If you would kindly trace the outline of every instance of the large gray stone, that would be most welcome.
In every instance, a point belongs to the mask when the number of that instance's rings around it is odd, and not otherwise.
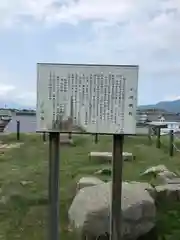
[[[109,233],[110,217],[111,195],[111,182],[107,183],[101,184],[91,187],[86,187],[80,190],[77,194],[73,201],[68,213],[69,214],[70,226],[78,230],[81,236],[86,235],[87,239],[93,239],[99,236],[102,236]],[[135,239],[149,232],[154,226],[156,212],[153,198],[149,195],[148,191],[145,190],[148,185],[143,185],[140,183],[128,183],[126,182],[122,184],[122,218],[123,222],[121,227],[124,240]]]
[[[156,193],[156,198],[159,202],[170,201],[180,201],[180,184],[166,184],[164,185],[160,185],[155,187]]]
[[[180,186],[180,178],[174,178],[172,179],[166,179],[166,183],[169,184],[179,184]]]
[[[157,174],[157,178],[158,182],[162,184],[175,183],[180,183],[180,178],[178,178],[178,177],[175,173],[168,170],[165,170],[167,171],[160,172]]]
[[[93,186],[104,183],[103,181],[96,177],[90,176],[88,177],[82,177],[77,183],[77,191],[85,187],[92,186]]]
[[[156,195],[156,192],[154,187],[152,187],[152,185],[146,182],[142,182],[133,181],[129,182],[126,182],[132,185],[133,187],[133,184],[136,184],[137,187],[137,185],[140,186],[143,190],[148,191],[148,192],[153,199],[155,199]]]

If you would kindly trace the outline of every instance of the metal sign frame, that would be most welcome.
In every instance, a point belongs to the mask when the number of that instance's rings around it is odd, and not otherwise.
[[[62,133],[77,134],[76,132],[69,131],[65,132],[60,132],[57,129],[53,130],[48,130],[49,136],[49,240],[59,240],[59,173],[60,151],[60,134]],[[121,240],[121,223],[122,219],[121,208],[122,184],[122,179],[123,157],[123,144],[125,135],[135,135],[136,133],[132,134],[118,133],[111,134],[113,133],[101,133],[97,132],[96,135],[113,135],[113,147],[112,170],[112,202],[111,207],[110,230],[110,240]],[[114,66],[133,67],[140,68],[136,65],[93,65],[96,66]],[[75,66],[90,66],[87,64],[73,64]],[[92,134],[92,132],[82,132],[83,134]],[[72,64],[63,64],[66,65],[71,66]],[[36,132],[45,132],[44,130]],[[51,65],[57,65],[56,63]],[[79,135],[81,132],[78,132]]]
[[[114,133],[113,138],[113,149],[112,168],[112,191],[111,212],[110,231],[110,240],[122,240],[121,236],[122,218],[121,201],[122,191],[122,179],[123,159],[123,149],[124,135],[117,134],[116,136]]]
[[[104,65],[82,64],[50,64],[38,63],[37,68],[37,132],[54,132],[67,133],[74,132],[77,134],[106,134],[110,135],[115,134],[136,134],[136,116],[137,98],[138,76],[138,66],[134,65]]]

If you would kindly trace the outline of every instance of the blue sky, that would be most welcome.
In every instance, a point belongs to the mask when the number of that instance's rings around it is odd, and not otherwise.
[[[138,64],[140,68],[139,71],[139,104],[155,103],[162,100],[172,100],[180,98],[180,0],[152,0],[150,1],[138,0],[49,0],[2,0],[0,6],[0,102],[9,104],[12,102],[25,106],[33,107],[36,102],[36,62],[43,62],[91,63],[122,64]]]

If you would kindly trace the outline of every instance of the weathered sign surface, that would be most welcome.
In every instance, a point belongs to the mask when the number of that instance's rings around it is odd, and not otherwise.
[[[136,118],[137,98],[138,76],[138,66],[110,65],[58,64],[39,63],[37,66],[37,131],[48,132],[80,132],[91,133],[114,134],[136,134]]]

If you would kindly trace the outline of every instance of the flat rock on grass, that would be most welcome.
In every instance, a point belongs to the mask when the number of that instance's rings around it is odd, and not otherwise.
[[[100,236],[104,236],[109,233],[110,219],[111,193],[111,182],[100,184],[90,187],[86,187],[80,190],[75,197],[70,208],[68,213],[70,221],[70,226],[74,228],[79,231],[80,236],[86,236],[86,239],[96,239]],[[121,227],[122,229],[123,240],[136,239],[141,236],[144,235],[153,229],[155,220],[156,212],[154,201],[153,199],[140,183],[122,183],[122,205],[123,223]]]
[[[93,159],[100,162],[111,162],[112,160],[112,152],[91,152],[88,154],[89,160],[93,160]],[[123,160],[126,161],[131,161],[135,159],[135,158],[132,153],[127,152],[123,152]]]
[[[2,144],[1,142],[0,146],[0,150],[3,150],[16,148],[20,148],[21,145],[23,145],[23,143],[19,143],[7,144]]]

